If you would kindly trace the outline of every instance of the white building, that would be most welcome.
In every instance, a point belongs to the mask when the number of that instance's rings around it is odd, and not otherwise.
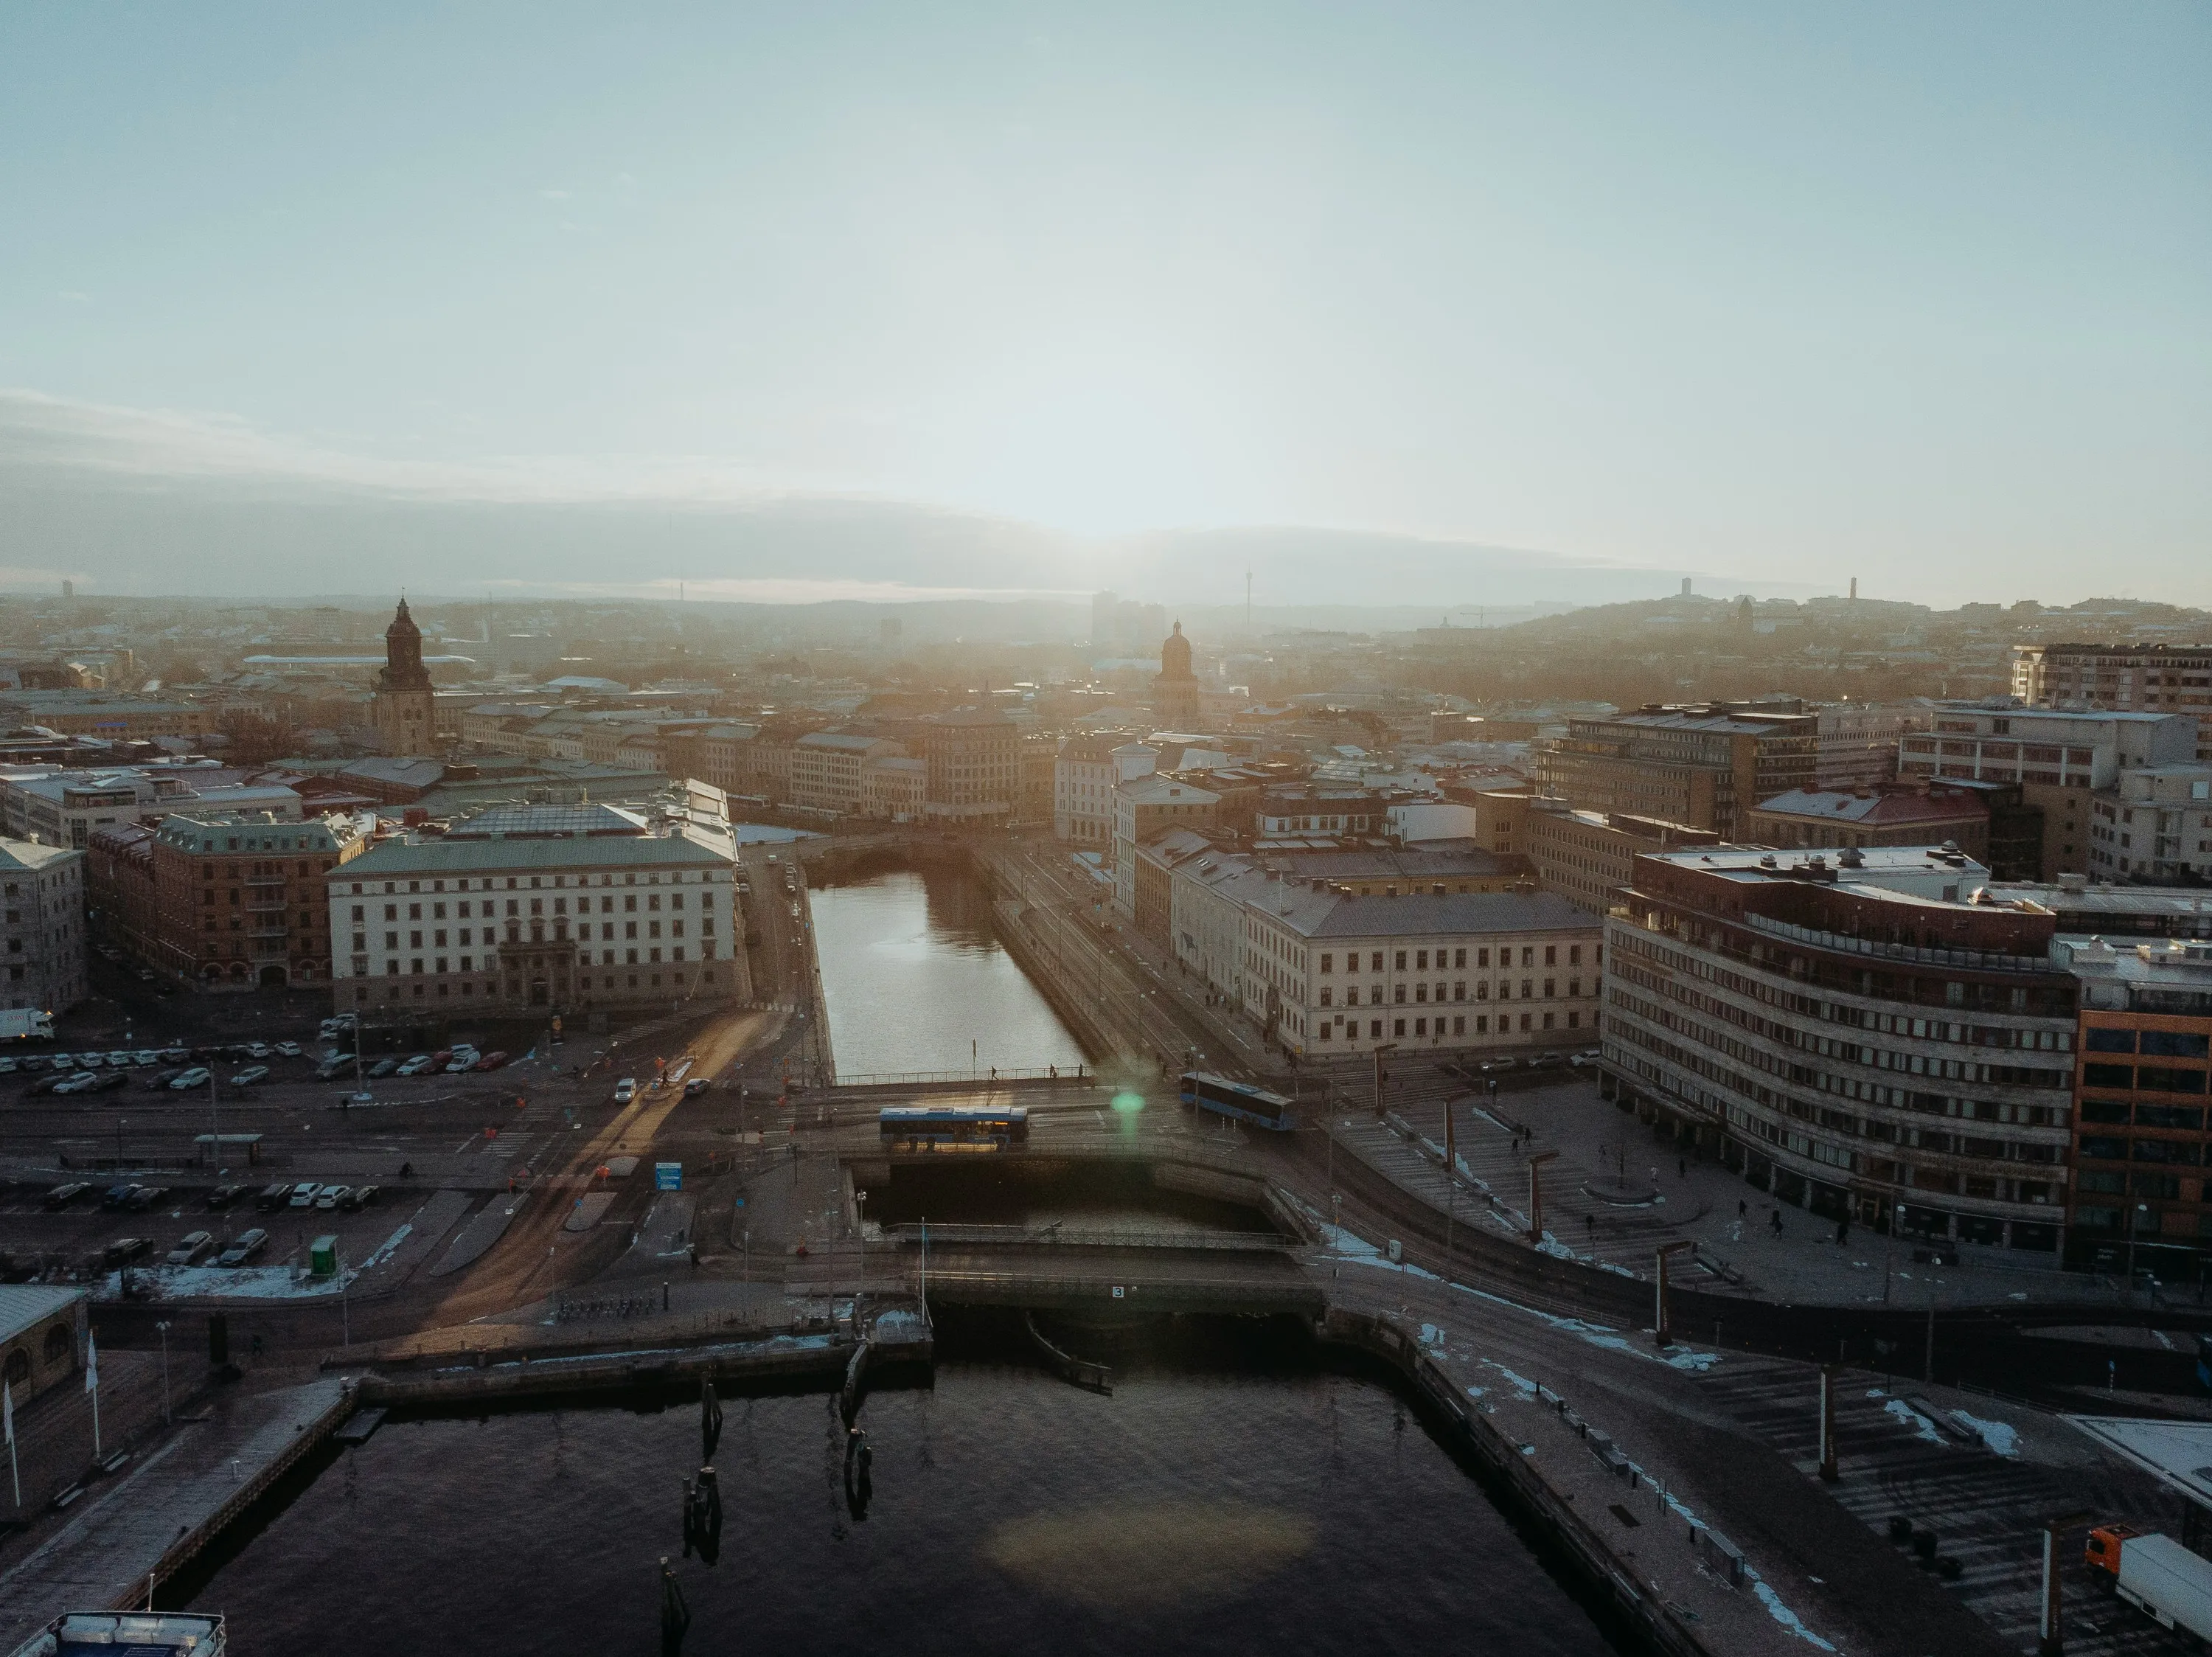
[[[792,744],[790,767],[790,802],[799,807],[844,815],[861,815],[866,812],[866,767],[873,761],[906,757],[906,750],[896,741],[880,737],[816,731],[802,736]]]
[[[1073,736],[1062,742],[1054,762],[1054,819],[1055,838],[1105,850],[1114,841],[1114,794],[1120,783],[1152,774],[1157,764],[1158,750],[1115,734]]]
[[[132,767],[100,771],[15,772],[0,779],[0,824],[8,834],[80,848],[88,844],[94,829],[118,823],[153,825],[170,813],[186,812],[229,814],[268,813],[281,820],[297,821],[303,816],[301,796],[283,783],[244,782],[237,771],[209,765],[160,771]]]
[[[2190,764],[2147,767],[2122,772],[2113,788],[2098,790],[2092,803],[2087,874],[2100,880],[2148,879],[2160,882],[2212,876],[2212,765]]]
[[[4,975],[0,975],[0,1006],[63,1013],[89,994],[85,958],[84,852],[73,848],[0,838],[0,962],[4,962]]]
[[[387,840],[332,873],[329,883],[335,1006],[341,1010],[468,1011],[581,1013],[665,1008],[690,998],[740,999],[749,993],[733,867],[726,853],[684,833],[562,832],[551,819],[544,829],[507,822],[507,831],[479,838],[466,835]]]

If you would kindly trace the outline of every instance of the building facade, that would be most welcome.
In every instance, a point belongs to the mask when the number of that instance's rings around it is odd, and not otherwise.
[[[927,780],[927,816],[948,826],[981,826],[1007,822],[1014,813],[1019,785],[1020,729],[1006,714],[992,708],[968,708],[937,715],[921,722],[921,740]]]
[[[2185,1283],[2200,1277],[2212,1247],[2212,1135],[2207,1129],[2208,1068],[2212,1068],[2212,943],[2174,941],[2116,947],[2100,938],[2062,939],[2058,951],[2081,984],[2075,1180],[2067,1226],[2068,1264],[2100,1270],[2148,1270],[2165,1282]]]
[[[1988,862],[1991,815],[1987,801],[1974,789],[1922,781],[1842,789],[1799,790],[1759,802],[1748,815],[1748,838],[1753,843],[1778,849],[1827,849],[1939,845],[1948,842],[1978,862]]]
[[[688,999],[738,1000],[749,994],[732,863],[721,851],[684,834],[564,833],[510,822],[511,833],[385,840],[328,878],[326,899],[331,936],[338,942],[333,1006],[371,1015],[499,1012],[509,1014],[624,1013],[665,1008]]]
[[[308,821],[287,822],[266,814],[198,815],[179,813],[165,818],[152,834],[150,860],[154,926],[151,949],[142,958],[158,972],[202,990],[245,990],[329,983],[333,974],[333,941],[326,922],[325,887],[331,873],[361,856],[368,844],[369,819],[336,813]],[[124,907],[129,894],[112,887],[102,892],[103,906]]]
[[[1756,801],[1815,783],[1819,762],[1816,714],[1774,713],[1716,704],[1688,708],[1656,706],[1603,718],[1578,717],[1571,721],[1567,734],[1538,750],[1540,790],[1582,809],[1630,814],[1713,831],[1723,840],[1743,838],[1749,809]]]
[[[2075,981],[2051,957],[2054,917],[2037,905],[1972,900],[1987,872],[1960,855],[1923,847],[1809,855],[1801,859],[1734,848],[1642,856],[1620,910],[1608,920],[1601,1091],[1620,1094],[1777,1197],[1822,1215],[1975,1246],[2009,1248],[2056,1264],[2067,1203],[2076,1002]]]
[[[0,838],[0,962],[5,962],[0,988],[5,1008],[62,1013],[87,997],[85,852],[72,848]]]
[[[2158,883],[2212,881],[2212,765],[2151,766],[2122,773],[2115,787],[2096,791],[2091,807],[2087,872],[2094,879]]]
[[[440,752],[434,686],[422,659],[422,635],[403,597],[386,632],[386,664],[379,674],[371,704],[371,716],[380,752],[392,755],[429,755]]]
[[[1516,838],[1544,890],[1559,894],[1589,913],[1602,917],[1611,906],[1614,892],[1629,882],[1635,858],[1645,852],[1719,842],[1714,832],[1623,813],[1607,813],[1573,810],[1562,801],[1539,796],[1527,798]]]
[[[791,803],[803,808],[857,817],[867,813],[866,771],[872,761],[906,757],[900,743],[878,736],[826,732],[811,733],[798,739],[792,746],[788,798]]]
[[[2001,783],[2020,787],[2024,804],[2043,813],[2041,879],[2052,881],[2063,874],[2085,872],[2088,864],[2091,791],[2116,789],[2123,771],[2194,761],[2197,736],[2195,722],[2185,716],[2134,712],[2074,712],[1945,702],[1937,706],[1932,732],[1905,736],[1900,743],[1899,776]]]
[[[2196,761],[2212,765],[2212,647],[2189,647],[2054,643],[2014,646],[2013,694],[2025,703],[2039,707],[2183,714],[2197,722]]]

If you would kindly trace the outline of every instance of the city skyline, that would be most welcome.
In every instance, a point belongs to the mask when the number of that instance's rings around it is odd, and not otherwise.
[[[0,583],[148,591],[331,591],[364,556],[413,585],[682,582],[741,596],[1078,593],[1172,568],[1192,600],[1232,601],[1243,576],[1322,604],[1656,596],[1686,574],[1707,591],[1867,591],[1942,602],[2122,594],[2205,603],[2205,182],[2202,85],[2212,27],[2179,7],[2113,16],[1959,8],[1789,18],[1729,8],[1672,18],[1401,9],[1374,20],[1251,12],[864,14],[842,23],[688,10],[517,31],[495,14],[386,13],[375,25],[223,8],[184,18],[17,15],[7,27],[4,198],[18,247],[0,289],[0,485],[14,521]],[[1318,533],[1358,546],[1345,558],[1300,544]]]

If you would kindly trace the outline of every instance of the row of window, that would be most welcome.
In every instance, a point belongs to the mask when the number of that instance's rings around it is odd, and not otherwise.
[[[400,947],[398,931],[386,931],[383,935],[383,949],[394,952]],[[475,928],[458,928],[457,944],[464,948],[471,945]],[[638,921],[621,922],[623,937],[634,940],[640,936]],[[684,937],[686,922],[675,918],[667,923],[670,937]],[[658,919],[646,922],[647,938],[662,937],[663,923]],[[599,935],[603,941],[615,939],[617,923],[600,923]],[[408,932],[409,948],[423,948],[423,932],[418,929]],[[592,923],[580,923],[575,936],[580,942],[592,939]],[[449,936],[447,929],[435,929],[433,935],[433,947],[446,947]],[[353,948],[357,953],[367,950],[367,934],[353,934]],[[703,917],[700,930],[709,936],[715,931],[713,916]],[[520,942],[519,923],[509,923],[507,942]],[[543,924],[533,924],[532,942],[545,942]],[[497,942],[494,926],[482,928],[486,946]],[[565,922],[556,922],[556,940],[565,941],[568,936]]]
[[[601,874],[595,883],[588,874],[527,877],[529,888],[604,886],[617,884],[612,874]],[[502,878],[488,876],[478,879],[477,890],[489,891],[500,887]],[[517,890],[520,876],[503,876],[504,890]],[[422,892],[425,884],[421,879],[406,881],[408,892]],[[669,884],[683,884],[688,877],[681,872],[674,872],[665,877]],[[441,879],[429,881],[429,890],[440,893],[447,890],[447,881]],[[392,880],[381,882],[385,896],[395,893],[399,884]],[[649,886],[661,885],[664,877],[658,873],[647,875],[643,883]],[[631,886],[641,884],[638,874],[625,874],[619,884]],[[471,889],[468,877],[454,880],[454,890],[465,892]],[[352,884],[352,896],[364,896],[365,883],[357,880]],[[698,883],[708,883],[716,877],[710,870],[696,876]]]
[[[411,958],[406,962],[404,976],[426,976],[426,960],[428,976],[440,976],[453,972],[468,974],[477,971],[474,956],[462,955],[458,957]],[[401,959],[396,958],[385,961],[385,976],[403,977]],[[667,959],[675,964],[686,961],[686,947],[677,944],[669,949]],[[644,952],[647,962],[658,965],[664,958],[660,947],[651,947]],[[641,949],[634,947],[623,951],[625,964],[640,965]],[[365,957],[355,958],[356,976],[368,976],[368,964]],[[600,965],[617,965],[617,951],[603,950]],[[714,947],[711,942],[701,946],[701,959],[712,959]],[[494,957],[484,957],[483,971],[495,972],[498,969]],[[578,957],[580,965],[590,965],[589,951]]]
[[[1430,956],[1435,954],[1437,969],[1468,967],[1469,948],[1411,950],[1413,971],[1430,971]],[[1541,945],[1544,966],[1558,966],[1560,945]],[[1344,971],[1348,974],[1361,972],[1360,951],[1346,953]],[[1519,946],[1521,967],[1534,966],[1537,946]],[[1394,971],[1407,972],[1409,950],[1401,948],[1393,952]],[[1329,976],[1334,970],[1335,953],[1325,952],[1320,955],[1319,973]],[[1567,966],[1580,966],[1583,959],[1583,945],[1567,945]],[[1476,969],[1490,968],[1492,948],[1474,948]],[[1369,972],[1383,972],[1385,951],[1370,951]],[[1498,947],[1498,966],[1512,967],[1513,946]],[[1598,946],[1592,946],[1592,965],[1598,964]]]
[[[1322,1020],[1315,1036],[1318,1042],[1328,1042],[1335,1030],[1342,1030],[1345,1040],[1360,1039],[1360,1020],[1340,1017]],[[1432,1018],[1413,1017],[1412,1034],[1416,1037],[1446,1034],[1444,1016]],[[1451,1015],[1449,1035],[1468,1035],[1468,1015]],[[1474,1014],[1474,1034],[1482,1036],[1491,1033],[1491,1015]],[[1518,1031],[1526,1034],[1537,1030],[1536,1014],[1519,1014]],[[1398,1017],[1389,1020],[1393,1038],[1407,1037],[1408,1019]],[[1385,1020],[1369,1020],[1368,1039],[1382,1039]],[[1540,1015],[1540,1030],[1551,1031],[1559,1027],[1555,1013],[1547,1011]],[[1498,1014],[1497,1034],[1504,1035],[1512,1032],[1511,1014]],[[1565,1014],[1565,1029],[1574,1030],[1581,1027],[1580,1013],[1571,1010]]]
[[[1512,980],[1499,979],[1495,986],[1497,1001],[1515,1000]],[[1463,1002],[1468,999],[1467,981],[1460,980],[1450,984],[1449,1001]],[[1524,978],[1519,981],[1519,999],[1536,999],[1536,980]],[[1474,999],[1480,1002],[1492,999],[1492,985],[1486,979],[1474,984]],[[1413,1002],[1425,1002],[1431,999],[1430,984],[1424,982],[1412,986]],[[1541,979],[1541,1000],[1557,1000],[1557,978]],[[1361,1004],[1359,985],[1346,987],[1343,1005],[1352,1008]],[[1583,995],[1583,980],[1578,978],[1567,980],[1566,996],[1571,999],[1580,999]],[[1392,986],[1393,1004],[1407,1004],[1408,986],[1402,983]],[[1368,1005],[1382,1005],[1382,985],[1370,987]],[[1319,991],[1319,1005],[1325,1008],[1332,1005],[1332,988],[1325,985]],[[1433,1000],[1442,1002],[1447,1000],[1445,983],[1435,983]]]
[[[476,906],[483,917],[491,918],[498,912],[497,900],[478,900]],[[663,906],[661,892],[647,892],[645,907],[647,911],[659,911]],[[569,912],[568,898],[556,896],[551,899],[553,915],[566,915]],[[685,894],[679,892],[666,893],[669,909],[680,911],[685,907]],[[546,913],[544,898],[527,899],[529,915],[541,916]],[[412,901],[406,905],[410,921],[423,919],[424,904]],[[448,905],[434,901],[429,906],[432,919],[447,919]],[[623,911],[635,912],[639,910],[638,894],[628,893],[623,896]],[[613,895],[600,895],[598,913],[615,913]],[[505,900],[505,915],[520,916],[522,899],[511,899]],[[389,923],[398,919],[398,905],[383,905],[383,919]],[[464,900],[453,905],[458,918],[470,918],[471,902]],[[575,914],[592,913],[589,896],[577,898]],[[351,905],[351,920],[357,924],[363,922],[366,905]],[[713,900],[711,894],[702,896],[701,907],[711,908]]]
[[[2093,1026],[2086,1032],[2083,1043],[2084,1051],[2099,1053],[2140,1053],[2145,1056],[2203,1059],[2212,1057],[2212,1036],[2196,1033]]]
[[[2084,1087],[2108,1090],[2130,1091],[2136,1090],[2201,1094],[2206,1091],[2207,1072],[2200,1069],[2166,1067],[2116,1065],[2106,1063],[2086,1063],[2083,1068]]]

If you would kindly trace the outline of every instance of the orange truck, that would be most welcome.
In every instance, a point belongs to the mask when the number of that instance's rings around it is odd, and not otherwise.
[[[2199,1640],[2212,1640],[2212,1561],[2193,1552],[2169,1536],[2144,1533],[2124,1524],[2097,1527],[2089,1533],[2084,1560],[2093,1569],[2110,1575],[2118,1595],[2167,1628],[2195,1636]]]

